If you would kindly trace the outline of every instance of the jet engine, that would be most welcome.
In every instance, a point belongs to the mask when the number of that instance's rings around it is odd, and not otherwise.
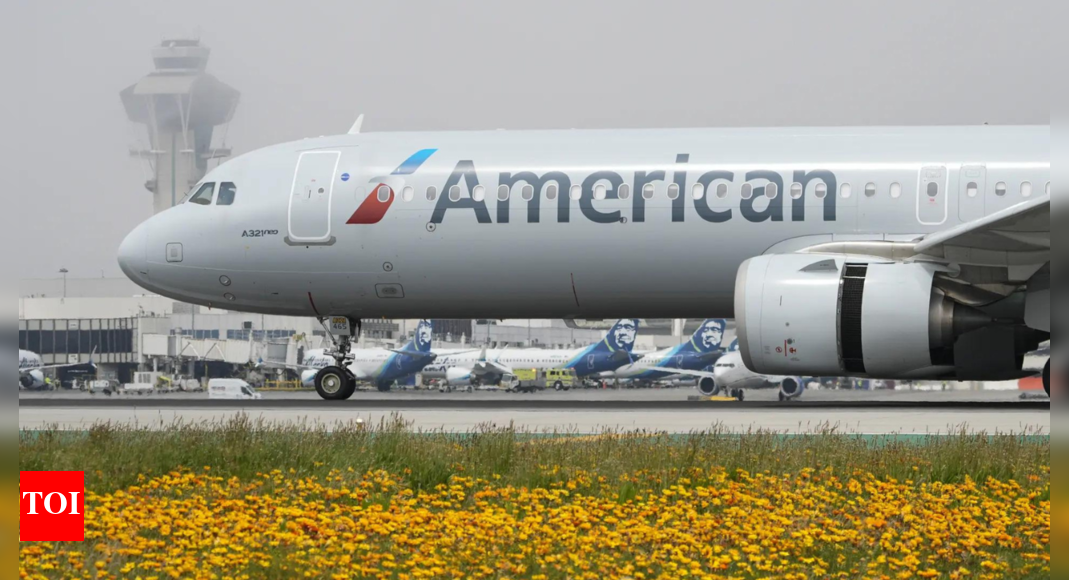
[[[740,348],[746,366],[758,374],[784,376],[852,376],[908,379],[1007,380],[1022,377],[1023,356],[1042,338],[1014,318],[996,318],[982,310],[955,301],[939,287],[942,280],[954,272],[938,264],[869,261],[842,256],[787,254],[762,256],[743,263],[736,282],[736,313]]]
[[[473,377],[470,369],[455,367],[451,367],[446,370],[446,379],[448,384],[452,386],[469,386],[473,384]]]
[[[45,384],[44,374],[40,371],[32,371],[20,375],[19,382],[21,388],[29,390],[29,389],[42,388]]]
[[[804,394],[806,387],[803,379],[795,377],[789,377],[782,380],[780,384],[780,401],[788,401],[798,399]]]
[[[698,380],[698,386],[697,386],[699,393],[705,396],[715,397],[719,394],[721,390],[714,379],[710,377],[703,377]]]
[[[315,381],[318,371],[316,370],[307,370],[301,373],[301,379],[302,387],[306,389],[315,389]]]

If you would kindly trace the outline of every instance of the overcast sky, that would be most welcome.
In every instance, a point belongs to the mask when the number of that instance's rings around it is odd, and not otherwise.
[[[208,71],[243,93],[227,142],[239,153],[272,143],[346,131],[359,112],[367,115],[365,131],[399,130],[907,124],[1049,124],[1052,35],[1046,33],[1054,2],[987,0],[730,0],[463,0],[458,2],[378,0],[198,0],[159,2],[144,0],[4,0],[0,6],[6,69],[0,100],[6,133],[0,154],[9,186],[6,224],[14,223],[18,278],[50,277],[65,266],[76,277],[119,276],[114,252],[125,234],[152,211],[142,166],[127,153],[144,131],[128,124],[118,94],[152,69],[149,50],[166,37],[198,35],[213,51]]]

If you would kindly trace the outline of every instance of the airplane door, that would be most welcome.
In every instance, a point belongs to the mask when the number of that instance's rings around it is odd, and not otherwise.
[[[288,228],[289,232],[288,241],[300,244],[332,244],[331,227],[331,216],[335,179],[341,156],[341,151],[307,151],[300,154],[297,164],[290,196]]]
[[[930,166],[921,169],[919,180],[919,188],[917,194],[917,213],[920,224],[925,225],[943,225],[947,220],[949,203],[948,180],[948,174],[946,166]]]
[[[962,167],[959,179],[959,219],[963,222],[970,222],[982,218],[986,215],[986,193],[987,173],[986,166],[980,165],[969,165]]]

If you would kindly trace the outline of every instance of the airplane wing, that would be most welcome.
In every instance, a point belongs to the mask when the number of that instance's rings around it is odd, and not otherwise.
[[[438,355],[431,353],[427,353],[413,352],[401,350],[394,350],[390,349],[390,352],[414,359],[428,359],[428,364],[433,362],[437,359]]]
[[[261,360],[256,365],[257,368],[264,368],[288,370],[299,373],[310,370],[319,370],[318,368],[304,365],[292,365],[284,363]]]
[[[915,252],[961,263],[984,266],[1012,266],[1042,265],[1050,261],[1051,239],[1050,216],[1050,195],[1048,194],[1033,200],[1021,203],[981,219],[925,237],[915,245]]]
[[[716,378],[714,373],[710,372],[689,370],[674,368],[655,368],[654,370],[671,373],[673,374],[689,376],[699,378]]]
[[[71,363],[52,365],[45,365],[30,367],[24,367],[19,369],[20,374],[36,371],[44,371],[83,366],[87,365],[94,368],[97,366],[93,360],[97,351],[95,347],[91,353],[89,363]]]

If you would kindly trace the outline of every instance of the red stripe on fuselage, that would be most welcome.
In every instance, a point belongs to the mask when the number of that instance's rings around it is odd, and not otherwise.
[[[388,200],[384,202],[379,201],[378,196],[378,191],[380,187],[389,187],[384,184],[380,184],[374,188],[365,200],[348,221],[347,224],[375,224],[381,221],[391,206],[395,199],[395,195],[391,188]]]

